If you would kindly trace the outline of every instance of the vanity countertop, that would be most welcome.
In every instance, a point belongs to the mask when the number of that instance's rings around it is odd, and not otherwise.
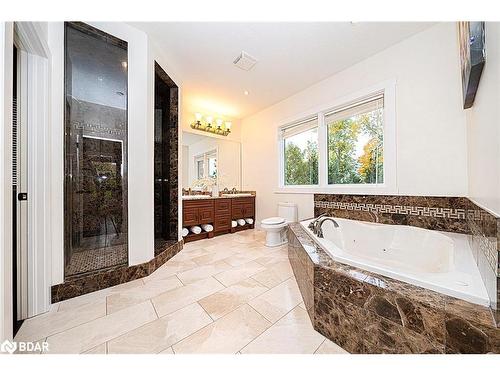
[[[217,199],[227,199],[236,198],[251,197],[257,195],[253,192],[249,193],[243,193],[227,194],[223,194],[220,196],[215,197],[207,195],[184,195],[182,196],[182,200],[196,200]]]

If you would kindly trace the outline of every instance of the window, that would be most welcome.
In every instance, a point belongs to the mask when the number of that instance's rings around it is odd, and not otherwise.
[[[385,82],[369,89],[346,97],[312,113],[303,120],[279,127],[280,167],[280,188],[283,192],[292,191],[309,193],[319,192],[354,193],[391,193],[396,191],[396,142],[395,119],[395,82]]]
[[[325,122],[327,134],[328,180],[328,184],[374,184],[383,183],[383,101],[383,95],[378,95],[331,112],[325,115]]]
[[[318,185],[318,125],[317,118],[306,120],[283,129],[282,134],[284,151],[284,185]]]
[[[208,152],[198,156],[195,159],[195,168],[197,175],[197,179],[210,178],[217,179],[217,154],[216,149],[212,151]]]

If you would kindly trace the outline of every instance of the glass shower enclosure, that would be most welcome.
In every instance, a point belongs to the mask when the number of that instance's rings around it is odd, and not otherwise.
[[[128,79],[127,75],[128,59],[126,42],[86,24],[78,22],[66,22],[65,27],[65,195],[64,207],[65,213],[65,278],[73,277],[128,264],[127,165],[127,133]]]

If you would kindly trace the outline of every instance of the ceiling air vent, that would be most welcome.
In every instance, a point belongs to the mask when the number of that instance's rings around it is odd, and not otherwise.
[[[246,52],[242,51],[241,53],[233,62],[234,65],[241,69],[248,71],[256,64],[257,60]]]

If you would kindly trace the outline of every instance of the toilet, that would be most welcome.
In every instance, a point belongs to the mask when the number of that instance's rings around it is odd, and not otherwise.
[[[279,246],[287,242],[287,228],[289,223],[296,222],[298,214],[297,204],[288,202],[280,202],[278,205],[278,216],[265,219],[261,221],[261,228],[266,231],[266,246],[271,247]]]

